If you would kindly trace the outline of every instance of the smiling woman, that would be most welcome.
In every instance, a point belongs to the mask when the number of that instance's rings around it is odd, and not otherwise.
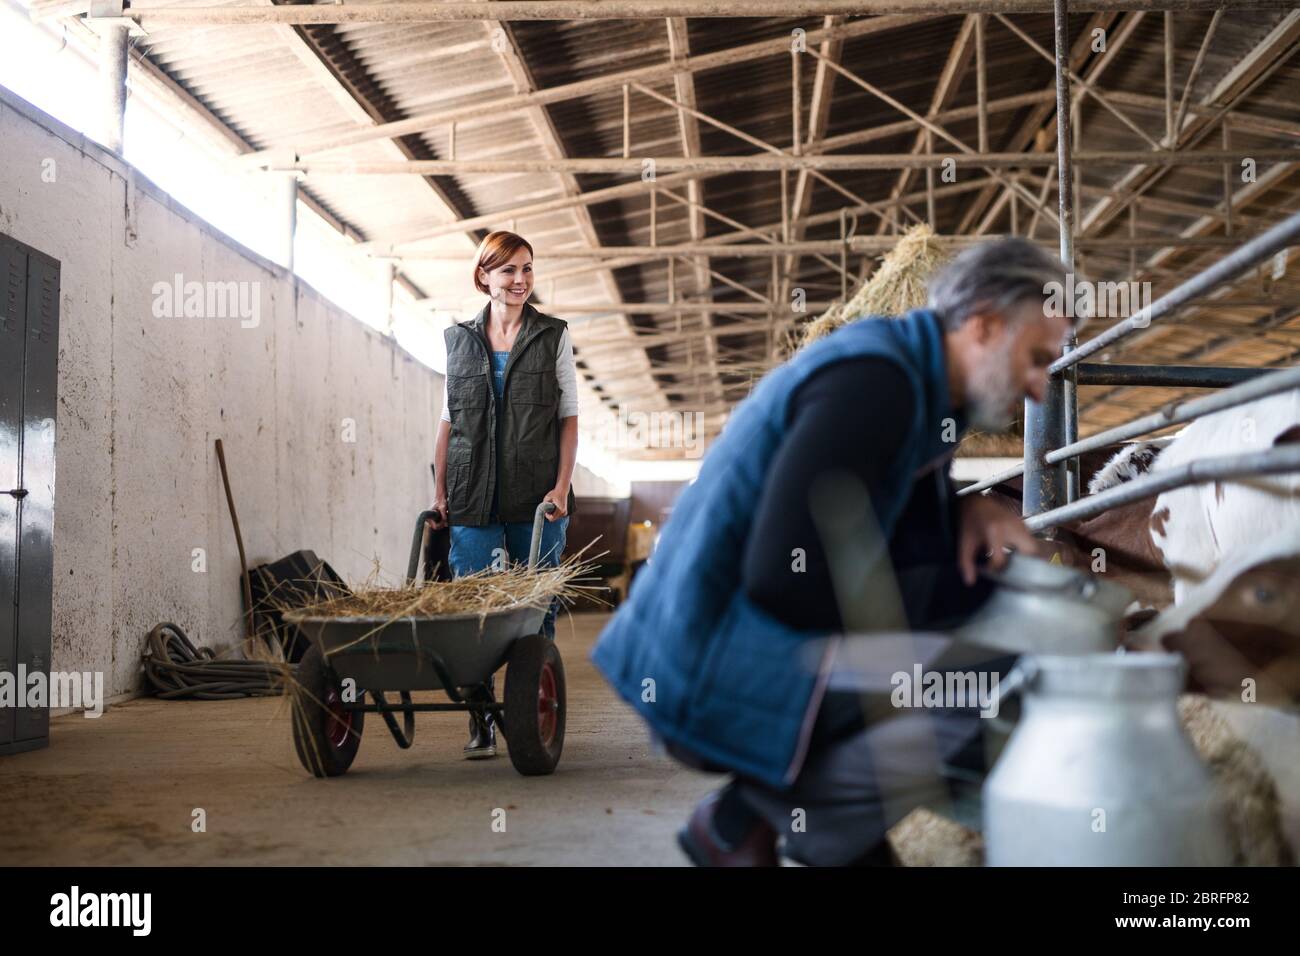
[[[539,564],[556,566],[562,557],[569,514],[574,502],[571,482],[577,450],[576,371],[566,322],[540,312],[527,301],[534,287],[533,249],[525,239],[509,231],[491,232],[480,244],[474,260],[473,283],[490,300],[475,317],[445,330],[447,365],[443,410],[435,451],[435,510],[451,528],[450,566],[457,577],[489,569],[504,570],[507,561],[522,562],[527,556],[534,512],[544,501],[556,505],[543,529]],[[471,718],[467,758],[495,756],[495,731],[491,716]],[[556,607],[553,601],[544,621],[545,634],[553,639]]]

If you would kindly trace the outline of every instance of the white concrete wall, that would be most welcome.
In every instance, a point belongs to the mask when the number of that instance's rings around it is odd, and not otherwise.
[[[239,565],[213,444],[222,437],[250,564],[311,548],[350,581],[365,577],[376,558],[395,575],[403,574],[415,515],[432,501],[431,460],[443,378],[285,272],[206,225],[103,149],[0,88],[0,231],[60,260],[62,264],[54,574],[53,667],[62,670],[103,670],[109,695],[135,694],[141,687],[140,657],[146,632],[160,621],[175,621],[200,645],[231,647],[240,636]],[[236,318],[156,318],[153,285],[178,274],[188,281],[257,283],[261,323],[248,329]],[[136,240],[127,242],[127,182],[133,175]],[[206,550],[207,573],[191,570],[194,548]],[[355,421],[355,442],[343,441],[344,418]],[[42,181],[45,160],[54,160],[55,182]]]

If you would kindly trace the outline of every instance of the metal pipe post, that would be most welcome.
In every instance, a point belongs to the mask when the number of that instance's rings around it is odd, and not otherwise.
[[[1068,465],[1047,465],[1045,458],[1047,452],[1071,441],[1067,436],[1068,408],[1075,396],[1068,376],[1056,375],[1048,378],[1046,394],[1042,403],[1025,400],[1024,477],[1022,496],[1022,514],[1029,516],[1048,511],[1072,500]],[[1055,66],[1058,140],[1058,216],[1060,224],[1060,256],[1068,274],[1074,270],[1073,205],[1073,179],[1071,163],[1070,132],[1071,107],[1068,72],[1069,41],[1066,0],[1054,0],[1055,34]]]
[[[392,334],[394,319],[393,311],[395,276],[395,264],[391,259],[381,265],[381,298],[383,327],[385,334]]]
[[[1049,380],[1049,387],[1043,403],[1026,402],[1026,413],[1024,443],[1025,456],[1022,495],[1022,514],[1028,516],[1043,513],[1066,503],[1066,478],[1068,471],[1065,462],[1050,464],[1046,461],[1046,453],[1063,445],[1066,397],[1062,379]]]
[[[121,154],[124,146],[124,122],[127,94],[126,88],[128,57],[129,25],[110,23],[101,28],[98,56],[98,72],[100,93],[99,140],[111,151]]]
[[[280,226],[275,259],[291,273],[294,269],[294,245],[296,233],[296,215],[298,192],[298,184],[296,174],[273,174],[276,179],[275,190],[277,203],[281,210],[279,222]]]

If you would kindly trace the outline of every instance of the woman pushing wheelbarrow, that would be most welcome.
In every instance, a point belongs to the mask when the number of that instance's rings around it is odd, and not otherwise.
[[[493,231],[481,242],[472,268],[475,287],[490,299],[475,317],[445,330],[447,360],[445,397],[435,448],[435,530],[450,524],[450,565],[456,578],[521,562],[527,556],[535,511],[545,502],[555,505],[544,517],[538,566],[558,566],[563,554],[569,514],[574,502],[571,484],[577,445],[576,371],[566,322],[535,310],[528,300],[534,288],[533,249],[525,239],[511,232]],[[492,710],[470,712],[470,738],[463,751],[468,759],[488,758],[496,755],[496,722]],[[553,600],[544,618],[543,633],[553,641],[557,603]],[[492,695],[495,686],[490,679],[485,692]]]
[[[299,629],[310,644],[290,684],[295,749],[305,768],[318,778],[344,775],[356,757],[367,714],[379,714],[401,749],[413,745],[416,713],[458,711],[500,725],[507,739],[512,766],[525,775],[551,774],[561,757],[565,727],[565,677],[559,650],[541,626],[552,601],[584,590],[573,582],[588,569],[574,561],[541,568],[538,564],[546,518],[557,506],[546,500],[536,507],[526,567],[512,566],[500,573],[488,571],[447,581],[416,583],[432,511],[422,512],[416,521],[405,587],[368,587],[336,594],[317,604],[285,611],[284,620]],[[506,666],[504,701],[498,703],[492,689],[494,674]],[[413,692],[442,690],[449,702],[414,701]]]

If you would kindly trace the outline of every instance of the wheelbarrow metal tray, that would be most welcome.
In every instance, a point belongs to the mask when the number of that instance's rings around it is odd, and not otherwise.
[[[546,608],[520,607],[498,610],[450,615],[390,618],[368,616],[348,617],[323,617],[290,613],[294,622],[321,650],[333,671],[341,679],[353,678],[360,689],[403,691],[444,689],[445,685],[438,672],[441,668],[454,688],[483,683],[505,663],[514,640],[541,630]]]

